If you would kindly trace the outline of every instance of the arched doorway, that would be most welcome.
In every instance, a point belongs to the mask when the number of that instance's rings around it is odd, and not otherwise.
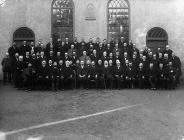
[[[30,42],[35,42],[35,34],[34,33],[30,28],[26,27],[22,27],[18,28],[14,33],[13,36],[13,42],[17,42],[16,43],[19,48],[21,46],[23,41],[27,41],[27,42],[29,46]]]
[[[146,39],[146,43],[148,48],[149,48],[154,52],[156,52],[158,49],[159,48],[162,50],[164,50],[166,46],[168,43],[168,36],[167,32],[163,29],[159,27],[155,27],[151,29],[150,29],[147,34]]]
[[[73,39],[73,12],[74,8],[73,1],[71,0],[53,0],[51,10],[52,19],[51,20],[52,36],[54,42],[59,38],[63,39],[64,38],[68,37],[69,39]]]
[[[111,40],[109,39],[114,38],[116,40],[117,40],[121,37],[124,37],[127,42],[129,39],[129,33],[130,21],[130,17],[129,12],[130,14],[130,8],[128,0],[109,0],[107,10],[108,8],[108,19],[107,23],[108,23],[107,29],[108,27],[107,34],[108,40]]]

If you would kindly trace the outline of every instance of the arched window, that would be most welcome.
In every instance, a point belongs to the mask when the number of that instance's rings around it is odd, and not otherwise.
[[[23,41],[27,41],[28,43],[28,44],[33,41],[34,43],[35,41],[35,35],[33,31],[29,28],[25,27],[20,27],[22,28],[19,28],[14,32],[13,37],[13,41],[16,42],[17,46],[21,46]]]
[[[108,39],[109,41],[112,37],[113,38],[117,40],[118,38],[123,37],[127,40],[129,40],[129,18],[130,20],[129,13],[129,4],[127,0],[110,0],[108,4],[108,35]]]
[[[69,38],[73,38],[73,1],[71,0],[54,0],[52,3],[52,35],[54,41],[58,39],[58,38],[62,38],[62,39],[67,37]]]
[[[146,39],[146,43],[149,48],[154,52],[158,50],[159,47],[161,50],[165,49],[165,48],[168,43],[168,36],[167,32],[163,29],[159,27],[155,27],[151,29],[150,29],[147,34]]]

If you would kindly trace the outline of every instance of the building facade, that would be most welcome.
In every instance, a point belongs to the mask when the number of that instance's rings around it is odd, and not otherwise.
[[[155,41],[162,40],[162,43],[168,43],[173,51],[179,56],[183,65],[184,61],[184,46],[183,48],[184,40],[184,20],[183,16],[184,10],[184,0],[69,0],[6,0],[4,4],[0,8],[0,60],[1,62],[5,53],[11,45],[13,40],[18,40],[20,36],[16,35],[16,31],[22,27],[31,31],[32,35],[28,38],[34,40],[36,44],[41,39],[45,44],[49,39],[50,37],[57,38],[72,37],[76,36],[79,40],[83,38],[87,41],[91,38],[101,37],[101,40],[113,37],[118,38],[119,36],[123,36],[128,39],[130,39],[136,44],[139,49],[144,47],[146,44],[151,46],[154,50]],[[0,79],[2,79],[2,72],[0,72]]]

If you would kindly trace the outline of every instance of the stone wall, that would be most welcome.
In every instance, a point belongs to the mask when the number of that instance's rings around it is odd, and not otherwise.
[[[182,63],[184,63],[184,58],[182,57],[184,53],[184,49],[182,45],[184,44],[184,20],[183,16],[184,10],[184,0],[129,0],[130,6],[130,35],[132,40],[136,43],[138,48],[142,48],[145,44],[146,40],[146,35],[149,30],[154,27],[160,27],[166,30],[168,34],[169,38],[169,43],[171,47],[181,59]],[[6,3],[4,7],[0,7],[0,60],[1,62],[5,53],[11,44],[14,31],[20,27],[24,26],[28,27],[33,30],[36,36],[36,41],[42,39],[44,43],[50,38],[51,34],[51,6],[52,0],[6,0]],[[86,41],[91,37],[94,38],[99,37],[103,39],[107,37],[107,6],[108,0],[74,0],[74,35],[80,39],[84,37]],[[87,8],[89,4],[93,6],[95,13],[95,20],[86,20]],[[2,72],[0,72],[0,79],[2,79]]]

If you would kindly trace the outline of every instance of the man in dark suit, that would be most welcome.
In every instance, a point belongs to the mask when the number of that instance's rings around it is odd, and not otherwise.
[[[12,78],[11,80],[12,76],[11,73],[12,75],[12,57],[11,59],[8,52],[7,52],[5,57],[3,59],[1,63],[2,67],[3,75],[3,82],[5,85],[7,81],[11,82]]]
[[[94,48],[96,51],[99,47],[100,42],[100,38],[98,37],[97,36],[96,41],[94,44]]]
[[[19,50],[20,49],[16,46],[16,42],[13,42],[13,44],[8,50],[8,51],[10,58],[15,59],[15,55],[16,53],[20,53]]]
[[[52,90],[53,88],[56,92],[58,89],[59,82],[60,74],[59,72],[60,72],[57,65],[57,62],[53,62],[53,66],[51,72],[52,86]]]
[[[39,68],[38,75],[38,84],[40,84],[40,89],[43,90],[48,90],[48,89],[50,85],[49,86],[50,82],[49,84],[50,80],[49,82],[49,76],[50,72],[46,62],[44,59],[41,64],[41,67]]]
[[[127,88],[134,88],[136,84],[137,69],[135,66],[133,66],[132,62],[129,62],[128,67],[125,67],[125,84]]]
[[[108,66],[108,62],[106,59],[104,62],[104,73],[103,71],[104,75],[105,84],[106,88],[108,88],[112,89],[113,85],[113,78],[110,67]]]
[[[146,68],[144,68],[144,64],[142,63],[139,64],[138,76],[137,74],[138,78],[138,82],[139,88],[143,89],[147,88],[147,82],[148,82],[147,78],[148,72]]]
[[[97,83],[98,87],[96,88],[104,88],[104,72],[103,74],[104,70],[102,60],[99,59],[98,61],[97,70]]]
[[[166,87],[166,80],[165,69],[163,65],[163,63],[159,63],[159,67],[157,73],[157,81],[156,88],[159,89],[165,89]]]
[[[116,66],[114,68],[113,72],[116,85],[117,85],[118,89],[121,89],[122,87],[122,82],[124,82],[124,78],[122,65],[121,64],[119,60],[116,60]]]
[[[80,63],[80,67],[78,67],[77,74],[78,80],[77,81],[79,82],[77,82],[79,85],[79,89],[82,85],[83,88],[86,88],[86,71],[87,73],[86,68],[84,64],[84,61],[81,61]]]
[[[65,74],[65,63],[64,65],[63,60],[59,60],[58,64],[59,76],[59,82],[58,86],[59,90],[64,90],[64,86]]]
[[[88,51],[90,47],[90,45],[93,45],[94,46],[93,40],[94,39],[90,38],[88,43],[86,45],[86,51]]]
[[[49,52],[52,51],[54,54],[55,50],[55,47],[53,43],[53,39],[51,37],[49,41],[46,45],[46,47],[44,51],[45,51],[45,55],[48,56],[49,56]]]
[[[89,89],[91,86],[91,81],[94,81],[95,85],[95,88],[97,88],[97,68],[94,61],[92,61],[91,64],[91,66],[87,66],[86,79],[86,87]]]
[[[173,67],[173,65],[171,61],[170,61],[168,65],[165,69],[165,73],[167,82],[167,89],[175,89],[176,85],[176,78],[177,72],[175,67]]]
[[[73,89],[74,87],[74,73],[71,67],[70,66],[70,62],[68,61],[64,62],[66,63],[64,75],[65,80],[64,78],[65,88],[68,87]]]
[[[24,61],[23,60],[23,55],[22,57],[20,54],[19,59],[20,60],[16,61],[16,76],[15,85],[18,89],[22,89],[23,87],[23,72],[26,66]]]
[[[171,59],[172,55],[172,52],[174,51],[171,50],[169,45],[166,45],[166,47],[164,51],[163,49],[163,54],[168,54],[168,59]]]
[[[77,49],[78,55],[77,53],[78,57],[79,57],[83,55],[83,51],[87,51],[87,46],[86,48],[87,45],[83,38],[82,39],[79,46],[78,51]]]
[[[177,84],[181,83],[180,82],[180,78],[182,75],[181,66],[181,62],[179,57],[174,54],[176,53],[172,52],[172,56],[171,60],[173,65],[175,68],[177,72],[176,79]]]
[[[157,66],[153,64],[155,63],[150,63],[149,65],[149,69],[148,74],[149,85],[152,90],[156,90],[157,76]]]
[[[65,52],[66,52],[70,49],[71,43],[69,42],[69,38],[65,38],[64,47],[63,45],[64,51]]]
[[[30,62],[24,70],[23,73],[23,77],[24,87],[26,91],[30,91],[34,89],[35,87],[36,73],[35,69],[34,68]]]
[[[80,48],[80,43],[78,41],[77,37],[74,37],[74,42],[73,40],[72,45],[74,45],[74,47],[78,52],[79,46]]]
[[[24,58],[26,54],[26,52],[27,52],[31,53],[31,49],[29,45],[28,46],[26,41],[23,41],[23,44],[20,48],[20,53]]]

